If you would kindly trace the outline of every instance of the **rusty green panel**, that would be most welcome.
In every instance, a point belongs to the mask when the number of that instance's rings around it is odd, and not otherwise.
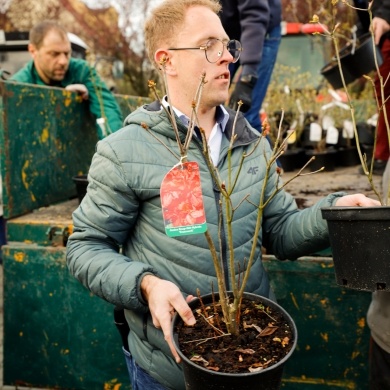
[[[87,171],[94,151],[97,138],[95,123],[88,111],[87,103],[82,101],[78,96],[62,89],[7,82],[0,82],[0,110],[2,115],[0,125],[0,149],[3,186],[4,218],[8,218],[28,212],[34,209],[67,199],[76,195],[75,186],[72,180],[73,176]]]
[[[366,322],[366,314],[371,298],[371,293],[357,291],[340,287],[336,283],[332,259],[323,257],[312,257],[304,258],[294,262],[288,261],[277,261],[271,257],[264,264],[269,273],[270,279],[279,303],[288,311],[295,321],[298,329],[298,341],[297,348],[292,357],[287,363],[285,368],[282,388],[290,390],[334,390],[345,389],[356,390],[368,388],[368,367],[369,331]]]
[[[150,102],[150,99],[146,97],[142,97],[129,95],[115,95],[115,97],[121,110],[124,119],[132,112],[138,107]]]
[[[65,264],[65,247],[47,247],[11,242],[3,248],[4,276],[4,385],[43,388],[109,390],[125,390],[131,388],[121,348],[120,336],[113,322],[113,307],[98,297],[93,296],[70,275]]]
[[[88,109],[88,104],[75,94],[63,89],[9,82],[0,82],[0,161],[3,184],[4,217],[8,219],[28,212],[35,209],[68,199],[76,195],[75,185],[72,180],[72,176],[87,173],[97,140],[96,124]],[[151,99],[127,95],[115,95],[123,114],[123,119],[132,111]]]
[[[32,243],[44,246],[65,246],[68,237],[73,229],[72,213],[79,205],[78,199],[71,200],[35,210],[30,213],[10,219],[7,224],[7,235],[8,241],[32,244]]]

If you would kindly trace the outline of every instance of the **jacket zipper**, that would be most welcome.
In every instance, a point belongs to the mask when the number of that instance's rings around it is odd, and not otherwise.
[[[211,172],[209,171],[210,175],[213,185],[213,190],[215,199],[217,214],[222,220],[220,221],[218,216],[218,222],[220,222],[221,229],[217,231],[220,231],[220,240],[218,236],[218,242],[220,241],[220,246],[222,266],[224,275],[225,283],[228,291],[231,287],[230,284],[228,268],[227,253],[227,241],[223,222],[223,214],[219,212],[219,208],[220,192]],[[193,139],[196,146],[199,150],[205,162],[207,167],[208,167],[207,161],[203,153],[203,145],[196,135]],[[238,143],[233,146],[233,148],[238,146],[249,145],[253,141],[245,143],[238,144]],[[231,271],[234,272],[234,270]]]

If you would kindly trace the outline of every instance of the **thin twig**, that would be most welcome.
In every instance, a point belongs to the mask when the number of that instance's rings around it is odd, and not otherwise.
[[[199,345],[210,340],[212,340],[217,339],[222,337],[231,336],[231,334],[229,333],[221,335],[218,336],[215,336],[203,339],[199,339],[187,341],[185,342],[180,342],[183,344],[188,344],[192,343],[197,342],[198,344]]]
[[[207,318],[201,313],[197,313],[201,315],[201,316],[207,324],[213,328],[216,332],[222,335],[225,335],[225,331],[224,333],[221,329],[219,329],[209,322],[208,318]],[[215,316],[210,316],[213,317]]]

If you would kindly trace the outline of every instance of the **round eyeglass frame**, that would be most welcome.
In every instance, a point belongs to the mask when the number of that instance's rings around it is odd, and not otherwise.
[[[221,40],[216,38],[212,38],[207,41],[206,44],[199,47],[172,48],[167,49],[170,50],[178,51],[183,50],[204,50],[206,59],[209,63],[216,63],[223,55],[225,48],[225,47],[232,56],[233,57],[233,61],[231,62],[235,63],[239,60],[241,53],[243,49],[241,43],[237,40],[230,40],[226,42],[224,42]],[[223,51],[218,54],[218,58],[214,61],[210,61],[210,60],[207,55],[207,51],[209,46],[210,41],[217,41],[221,42],[223,46]],[[237,57],[236,57],[232,54],[231,50],[238,53]],[[230,48],[228,48],[232,46],[234,47],[234,49]]]

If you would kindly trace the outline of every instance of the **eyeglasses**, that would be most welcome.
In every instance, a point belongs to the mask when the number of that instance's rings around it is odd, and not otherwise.
[[[239,60],[242,49],[241,43],[237,40],[230,40],[225,43],[219,39],[214,38],[207,41],[205,45],[199,47],[181,48],[170,48],[167,50],[204,50],[207,61],[211,63],[215,63],[222,57],[225,47],[227,48],[228,52],[232,55],[233,59],[233,64]]]

